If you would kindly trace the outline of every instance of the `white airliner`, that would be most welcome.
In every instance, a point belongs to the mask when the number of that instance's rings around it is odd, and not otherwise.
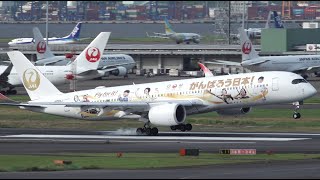
[[[111,32],[104,32],[99,34],[71,64],[64,66],[36,66],[52,83],[57,85],[60,84],[69,83],[69,80],[77,79],[78,80],[86,80],[104,76],[107,70],[98,70],[98,65],[107,43]],[[15,68],[12,68],[12,64],[11,66],[0,66],[0,70],[1,76],[6,76],[6,78],[2,77],[6,80],[0,83],[1,87],[9,87],[8,94],[15,94],[18,92],[12,89],[17,86],[21,86],[22,82],[17,73]],[[30,83],[35,78],[37,79],[39,75],[35,71],[30,71],[28,77]]]
[[[80,34],[81,26],[82,22],[79,22],[74,28],[72,32],[68,35],[64,37],[60,38],[55,37],[49,38],[48,39],[48,44],[65,44],[74,43],[80,40],[79,38]],[[10,47],[11,46],[24,45],[29,44],[33,44],[34,42],[34,38],[18,38],[12,40],[8,43]]]
[[[320,65],[320,55],[299,55],[277,56],[268,56],[260,57],[254,48],[252,43],[245,33],[242,28],[239,28],[240,35],[240,40],[242,56],[242,61],[241,63],[226,61],[219,60],[215,60],[215,62],[205,62],[207,63],[220,64],[240,66],[244,67],[253,71],[287,71],[302,74],[304,78],[309,77],[305,74],[308,72],[315,72],[319,71]]]
[[[107,73],[103,76],[115,75],[116,76],[125,76],[126,78],[128,70],[133,68],[136,64],[132,57],[128,55],[122,54],[109,54],[105,55],[102,55],[101,60],[99,63],[98,70],[103,70]],[[36,26],[34,29],[33,27],[33,32],[35,40],[35,44],[37,57],[38,60],[35,63],[35,65],[51,65],[58,66],[62,65],[64,66],[72,62],[70,61],[72,57],[68,57],[69,53],[65,56],[55,56],[50,49],[46,44],[40,31]]]
[[[172,130],[191,131],[192,125],[186,122],[186,115],[204,113],[214,111],[220,114],[230,114],[232,115],[248,113],[253,106],[301,101],[316,94],[316,89],[299,75],[289,72],[281,72],[277,71],[252,73],[211,77],[196,78],[192,79],[170,81],[109,87],[100,87],[88,90],[65,93],[60,92],[30,61],[19,51],[11,51],[8,55],[23,82],[31,101],[24,103],[16,102],[2,95],[2,101],[1,105],[9,105],[32,111],[57,115],[87,120],[106,120],[129,119],[139,120],[144,122],[144,128],[137,128],[137,134],[144,133],[148,135],[158,135],[158,128],[150,126],[170,126]],[[295,112],[293,118],[299,118],[300,114]],[[33,77],[31,78],[30,72],[33,72]]]
[[[200,43],[201,37],[201,35],[194,33],[176,33],[172,28],[167,19],[167,18],[164,19],[165,23],[165,33],[153,33],[156,35],[152,36],[150,36],[147,32],[147,36],[149,37],[158,38],[171,39],[175,41],[178,44],[185,42],[188,44],[190,44],[190,42],[193,42],[197,44]]]
[[[268,29],[269,27],[270,20],[271,16],[271,12],[270,11],[264,28],[253,28],[244,29],[245,32],[250,39],[260,39],[261,37],[261,35],[262,29]],[[284,28],[284,26],[282,22],[281,18],[278,14],[277,11],[273,11],[274,18],[274,22],[275,28]],[[240,37],[240,33],[238,34],[231,34],[232,37],[239,39]]]

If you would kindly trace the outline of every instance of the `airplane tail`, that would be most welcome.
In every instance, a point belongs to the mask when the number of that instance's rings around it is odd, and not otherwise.
[[[75,60],[73,63],[69,64],[70,67],[74,65],[78,68],[76,68],[77,74],[79,74],[92,70],[96,70],[98,67],[100,60],[102,56],[107,43],[110,35],[110,32],[101,32],[81,53]]]
[[[257,58],[259,57],[258,53],[255,50],[253,46],[251,41],[250,40],[242,27],[238,28],[238,29],[240,36],[240,41],[242,56],[242,61],[251,60],[249,59]]]
[[[284,28],[284,26],[282,22],[281,18],[278,14],[277,11],[273,11],[274,17],[275,28]]]
[[[269,11],[267,20],[265,26],[266,29],[269,28],[270,18],[271,20],[271,15],[270,11]]]
[[[198,63],[198,64],[204,73],[205,77],[213,77],[214,76],[212,72],[203,64],[199,62]]]
[[[35,27],[34,26],[33,31],[35,42],[36,49],[37,59],[43,59],[55,57],[51,50],[50,49],[47,45],[39,29],[40,28]]]
[[[79,39],[81,28],[81,26],[82,22],[78,22],[77,24],[69,35],[64,38],[73,39]]]
[[[164,22],[165,20],[165,32],[166,34],[170,34],[175,33],[175,30],[174,32],[170,24],[169,23],[167,18],[165,16]]]
[[[64,94],[58,90],[40,71],[37,67],[36,67],[19,51],[9,51],[11,52],[7,52],[7,53],[17,72],[31,100],[35,100],[37,99],[49,97],[53,95]]]

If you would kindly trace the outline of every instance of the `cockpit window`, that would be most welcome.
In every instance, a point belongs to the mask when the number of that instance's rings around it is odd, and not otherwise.
[[[292,79],[292,84],[306,83],[309,83],[304,79],[294,79],[293,81]]]

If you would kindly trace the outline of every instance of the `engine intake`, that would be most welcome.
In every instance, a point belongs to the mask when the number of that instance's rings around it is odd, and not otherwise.
[[[238,108],[226,109],[222,109],[215,111],[220,115],[241,115],[249,113],[251,111],[251,107],[246,107],[242,108]]]
[[[127,74],[127,69],[125,67],[119,66],[121,67],[117,67],[117,69],[112,71],[111,72],[110,74],[117,76],[123,76]]]
[[[176,104],[172,103],[174,104],[168,104],[158,105],[153,107],[149,110],[149,114],[148,114],[150,122],[155,125],[164,126],[171,126],[175,125],[182,124],[185,122],[186,116],[186,111],[183,105]]]

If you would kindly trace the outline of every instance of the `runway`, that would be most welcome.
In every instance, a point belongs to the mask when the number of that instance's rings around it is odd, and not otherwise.
[[[135,129],[131,128],[117,131],[69,131],[49,130],[44,133],[44,130],[12,129],[1,129],[0,142],[0,154],[34,154],[72,152],[97,153],[120,152],[129,152],[152,153],[157,152],[161,153],[166,152],[177,152],[182,148],[196,148],[201,150],[201,152],[213,152],[218,153],[220,149],[234,149],[242,148],[257,149],[257,153],[264,153],[267,151],[272,151],[278,153],[320,153],[320,134],[296,133],[242,133],[220,132],[159,132],[159,136],[139,136],[135,135]]]
[[[200,150],[200,153],[218,153],[220,149],[256,149],[258,154],[265,154],[267,150],[275,154],[280,153],[320,153],[320,134],[312,133],[246,133],[224,132],[159,132],[159,136],[136,136],[133,129],[129,129],[118,131],[91,131],[32,129],[20,129],[2,128],[0,131],[0,154],[23,154],[38,155],[62,153],[115,153],[119,152],[126,153],[134,152],[139,153],[179,153],[180,148],[196,148]],[[103,178],[114,179],[125,178],[136,179],[180,178],[186,179],[201,178],[307,178],[319,178],[320,163],[320,159],[311,159],[307,160],[281,161],[246,163],[187,167],[127,170],[82,170],[47,172],[0,172],[0,178],[22,178],[27,179],[56,178],[75,178],[79,179],[86,178]]]

